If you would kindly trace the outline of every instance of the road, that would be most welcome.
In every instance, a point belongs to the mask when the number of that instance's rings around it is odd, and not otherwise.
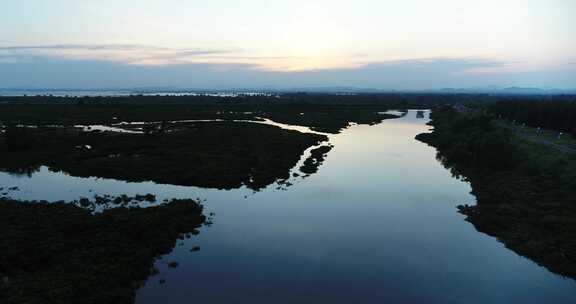
[[[535,133],[523,131],[520,127],[514,127],[504,123],[499,123],[501,126],[513,131],[515,135],[522,139],[535,143],[544,145],[552,148],[558,151],[565,153],[576,153],[576,146],[572,145],[564,145],[558,144],[547,138],[543,136],[539,136]],[[568,134],[563,136],[569,136]]]

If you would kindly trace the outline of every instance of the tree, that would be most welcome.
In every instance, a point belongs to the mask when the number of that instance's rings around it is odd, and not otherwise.
[[[36,142],[35,138],[31,132],[25,127],[20,127],[16,125],[10,125],[6,127],[5,134],[6,141],[5,141],[7,149],[11,151],[19,151],[29,149],[33,147]]]

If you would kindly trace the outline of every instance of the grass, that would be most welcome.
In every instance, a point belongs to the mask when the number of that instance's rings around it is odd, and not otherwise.
[[[542,139],[551,142],[555,144],[562,145],[572,148],[576,148],[576,139],[569,134],[564,133],[559,137],[560,132],[552,130],[542,129],[538,130],[537,128],[515,124],[503,120],[499,120],[498,122],[515,131],[522,135],[537,139]]]

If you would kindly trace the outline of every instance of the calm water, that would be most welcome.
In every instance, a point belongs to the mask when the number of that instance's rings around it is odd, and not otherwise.
[[[277,190],[275,184],[256,194],[245,188],[225,191],[144,183],[128,183],[103,179],[75,178],[43,169],[29,177],[15,177],[0,172],[0,185],[21,187],[11,196],[29,199],[74,199],[99,193],[119,194],[156,193],[160,198],[187,197],[207,199],[206,212],[214,212],[216,216],[212,226],[202,228],[200,235],[177,245],[173,252],[158,262],[159,274],[151,278],[138,292],[137,303],[189,303],[195,301],[207,303],[521,303],[576,303],[576,282],[553,274],[507,249],[494,239],[476,231],[456,210],[455,205],[475,202],[468,184],[452,177],[435,158],[435,149],[415,140],[413,136],[427,130],[426,119],[416,119],[416,111],[410,111],[406,117],[387,121],[375,126],[354,126],[340,134],[331,136],[330,141],[335,145],[317,174],[298,180],[286,190]],[[178,268],[168,268],[166,262],[179,261]],[[190,252],[190,248],[197,245],[202,247],[199,252]],[[160,284],[159,279],[166,279],[166,284]]]
[[[31,89],[0,89],[0,96],[46,96],[50,95],[60,97],[78,97],[117,96],[115,97],[122,96],[139,95],[152,96],[160,95],[167,96],[199,96],[222,97],[253,96],[275,96],[275,94],[265,92],[239,91],[229,90],[225,91],[171,90],[132,90],[128,89],[110,90],[71,90]]]

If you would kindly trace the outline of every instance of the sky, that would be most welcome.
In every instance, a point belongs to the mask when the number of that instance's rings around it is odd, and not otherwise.
[[[275,88],[343,86],[382,89],[406,90],[495,86],[550,87],[568,89],[576,89],[576,0],[454,0],[418,1],[360,0],[348,1],[326,0],[202,0],[0,0],[0,87],[83,88],[98,88],[168,86],[187,88]]]

